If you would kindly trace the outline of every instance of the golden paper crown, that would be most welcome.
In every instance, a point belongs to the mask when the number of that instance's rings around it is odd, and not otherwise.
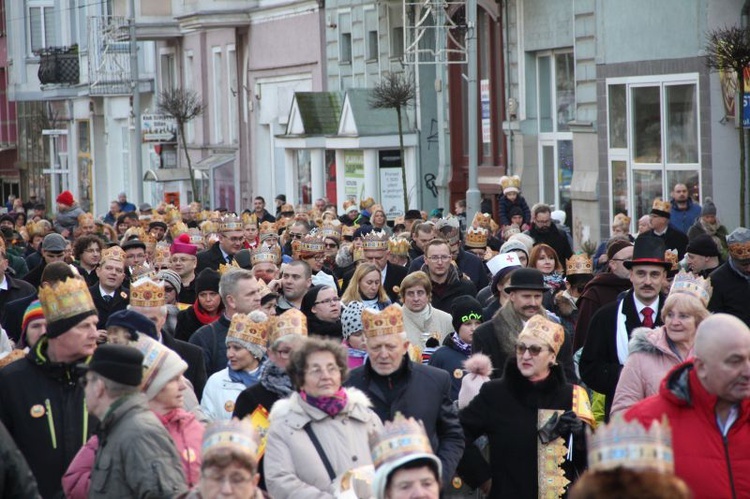
[[[233,269],[236,269],[241,268],[239,264],[236,259],[233,259],[231,263],[227,264],[226,263],[222,263],[220,264],[218,269],[217,270],[219,274],[223,276],[224,274]]]
[[[365,250],[387,250],[389,241],[388,235],[384,232],[377,232],[373,231],[363,236],[362,241],[362,248]]]
[[[85,223],[89,223],[93,224],[95,219],[93,214],[89,213],[81,213],[77,218],[78,224],[81,225]]]
[[[189,231],[188,226],[183,222],[181,221],[176,223],[171,226],[169,232],[173,239],[177,239],[180,235]]]
[[[356,230],[359,226],[355,225],[350,226],[346,225],[342,225],[342,237],[346,237],[353,238]]]
[[[679,260],[678,251],[674,249],[665,250],[664,260],[669,263],[671,263],[670,271],[675,271],[679,269]]]
[[[265,347],[268,336],[269,326],[269,322],[267,316],[262,311],[254,311],[249,314],[235,313],[232,317],[227,336],[227,342],[235,340],[242,344],[253,344]]]
[[[226,421],[217,421],[209,423],[206,427],[203,437],[201,449],[201,456],[204,460],[214,452],[226,449],[230,449],[244,455],[246,455],[254,459],[258,459],[258,436],[250,420],[247,418],[242,420],[235,419]]]
[[[672,431],[667,417],[663,416],[661,421],[652,421],[650,428],[646,429],[637,419],[627,423],[620,413],[612,417],[609,424],[598,427],[595,433],[587,432],[588,456],[588,462],[589,470],[594,471],[610,470],[620,467],[637,470],[651,470],[669,474],[674,473],[674,457],[672,447]]]
[[[323,224],[319,232],[320,235],[324,238],[331,238],[336,240],[340,240],[342,232],[341,224],[335,224],[328,222]]]
[[[187,233],[188,233],[190,239],[190,243],[196,245],[201,245],[205,244],[204,238],[200,231],[200,229],[196,228],[190,228]]]
[[[429,438],[422,423],[414,418],[406,418],[401,412],[397,412],[393,420],[385,422],[380,433],[371,433],[369,438],[372,460],[376,469],[388,462],[394,461],[400,458],[416,454],[434,454],[431,447]]]
[[[388,247],[391,254],[398,256],[408,256],[410,247],[410,242],[406,238],[400,237],[391,237],[388,242]]]
[[[613,221],[612,226],[617,225],[621,226],[626,227],[626,228],[630,226],[631,218],[626,215],[622,213],[617,213],[614,218]]]
[[[489,235],[488,231],[481,227],[469,227],[466,233],[465,246],[469,248],[477,248],[481,249],[486,247]]]
[[[368,197],[360,201],[360,210],[364,210],[368,209],[374,205],[375,205],[375,201],[372,197]]]
[[[143,227],[138,226],[136,227],[131,227],[127,229],[123,236],[122,241],[128,241],[134,238],[141,240],[145,237],[146,233]]]
[[[471,225],[474,227],[481,227],[487,230],[491,230],[491,225],[492,219],[490,213],[481,213],[477,212],[475,215]]]
[[[200,229],[203,235],[206,236],[210,234],[214,234],[219,232],[219,224],[211,220],[204,220],[200,225]]]
[[[170,204],[165,207],[165,220],[169,226],[169,224],[177,223],[182,221],[182,216],[179,209],[175,205]]]
[[[700,276],[681,270],[674,278],[669,294],[678,293],[684,293],[689,294],[699,299],[706,308],[713,292],[710,278],[706,279]]]
[[[358,246],[359,247],[354,247],[352,250],[352,256],[353,262],[357,262],[362,261],[365,259],[364,253],[364,249]]]
[[[304,313],[295,308],[291,308],[283,313],[274,317],[270,318],[269,335],[269,344],[272,344],[280,338],[287,335],[294,334],[304,336],[308,336],[307,325],[307,318]]]
[[[251,253],[251,265],[254,266],[260,263],[271,263],[278,265],[281,261],[281,252],[279,247],[270,248],[265,245],[260,245]]]
[[[113,261],[117,262],[124,263],[126,259],[126,255],[124,250],[118,246],[113,246],[103,250],[101,256],[100,263],[102,264],[106,261]]]
[[[566,263],[566,276],[577,275],[584,275],[593,274],[593,263],[591,258],[585,253],[579,253],[571,256]]]
[[[303,255],[317,254],[325,252],[325,244],[323,238],[315,234],[308,234],[301,239],[299,246],[299,253]]]
[[[97,310],[94,304],[93,299],[84,280],[77,278],[69,278],[64,281],[55,284],[43,283],[39,290],[39,298],[44,316],[48,324],[73,317],[80,314]]]
[[[144,264],[134,266],[131,270],[131,275],[130,279],[132,283],[142,278],[147,277],[155,280],[156,278],[157,270],[153,268],[144,263]]]
[[[27,231],[30,238],[37,236],[43,236],[47,234],[48,228],[47,224],[41,220],[38,222],[30,222],[26,224]]]
[[[519,340],[524,336],[529,336],[536,338],[545,343],[557,354],[565,339],[565,335],[563,326],[553,322],[540,315],[535,315],[529,319],[519,335]]]
[[[146,246],[147,250],[154,251],[156,245],[158,241],[157,241],[156,237],[147,232],[143,235],[143,236],[141,240]]]
[[[500,179],[500,184],[504,192],[508,191],[509,192],[519,192],[521,187],[521,181],[520,176],[514,175],[512,176],[502,176]]]
[[[243,225],[258,225],[258,219],[256,214],[255,213],[243,212],[241,216],[241,220]]]
[[[667,200],[665,201],[658,198],[654,200],[652,206],[652,211],[654,210],[665,213],[668,217],[671,211],[671,202]]]
[[[206,219],[216,223],[220,223],[222,218],[221,212],[217,210],[212,210],[214,211],[210,211],[207,213],[207,217]]]
[[[164,284],[162,281],[156,282],[151,277],[147,276],[131,283],[130,289],[130,297],[129,301],[131,306],[144,307],[160,307],[166,304]]]
[[[223,233],[233,231],[242,231],[244,227],[243,228],[243,223],[236,215],[232,214],[228,214],[222,218],[219,227],[219,232]]]
[[[402,333],[405,331],[404,326],[401,306],[397,304],[392,304],[381,311],[377,311],[366,309],[362,312],[362,320],[364,333],[366,337],[375,337]]]
[[[278,237],[278,229],[276,223],[270,222],[262,222],[259,227],[259,236],[261,240],[263,240],[268,237]]]
[[[732,258],[739,261],[750,260],[750,241],[743,242],[734,242],[728,244],[729,253]]]
[[[353,199],[348,199],[344,201],[342,206],[344,210],[345,210],[351,206],[352,206],[356,205],[356,201]]]
[[[280,213],[285,214],[290,214],[295,212],[295,209],[293,205],[289,203],[285,203],[284,205],[283,203],[280,209]]]
[[[156,245],[155,249],[154,258],[154,263],[157,265],[162,265],[169,266],[171,258],[170,247],[169,245],[163,242],[161,242]]]

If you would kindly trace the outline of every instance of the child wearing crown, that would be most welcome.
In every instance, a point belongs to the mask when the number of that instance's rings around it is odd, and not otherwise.
[[[522,195],[520,190],[521,186],[521,178],[515,175],[513,176],[505,176],[501,177],[500,182],[503,191],[499,198],[499,216],[501,228],[513,224],[511,220],[511,210],[515,207],[520,208],[522,215],[522,223],[518,226],[529,225],[531,220],[531,213],[528,204]]]

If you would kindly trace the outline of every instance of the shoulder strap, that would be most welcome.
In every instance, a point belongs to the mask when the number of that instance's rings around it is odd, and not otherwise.
[[[319,441],[312,428],[311,423],[307,423],[303,428],[309,437],[311,441],[319,455],[325,467],[331,481],[333,481],[336,476],[332,466]]]

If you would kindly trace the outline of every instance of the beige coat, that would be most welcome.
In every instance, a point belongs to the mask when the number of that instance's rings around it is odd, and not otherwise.
[[[404,328],[410,343],[424,350],[426,340],[432,336],[438,338],[441,344],[446,336],[450,334],[454,331],[451,315],[428,304],[426,314],[423,319],[422,314],[409,311],[406,307],[402,307]]]
[[[355,388],[347,388],[348,405],[334,418],[303,401],[298,393],[293,393],[289,398],[276,401],[270,415],[270,425],[264,461],[264,474],[269,495],[275,499],[288,499],[333,498],[333,486],[319,455],[304,429],[305,424],[310,424],[337,476],[353,468],[372,464],[368,440],[368,433],[381,430],[382,424],[378,416],[370,408],[370,402],[365,394]]]

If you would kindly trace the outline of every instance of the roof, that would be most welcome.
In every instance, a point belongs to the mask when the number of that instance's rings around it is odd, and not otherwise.
[[[352,135],[365,136],[398,134],[398,123],[396,109],[373,109],[370,103],[372,96],[371,89],[361,88],[357,89],[348,89],[338,131],[338,135]],[[402,121],[403,133],[411,132],[405,110],[402,110]]]
[[[335,135],[338,129],[343,97],[341,93],[335,92],[295,92],[287,135]]]

